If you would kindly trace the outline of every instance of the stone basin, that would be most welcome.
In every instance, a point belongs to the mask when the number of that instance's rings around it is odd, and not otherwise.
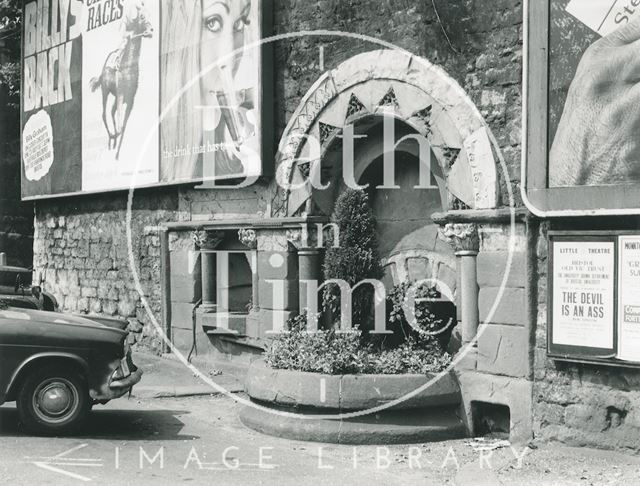
[[[244,425],[265,434],[291,439],[342,444],[392,444],[415,443],[463,438],[467,436],[467,430],[461,417],[461,397],[459,385],[453,373],[418,375],[331,375],[269,368],[261,359],[250,365],[244,387],[255,406],[244,406],[240,412],[240,419]],[[421,388],[414,396],[385,409],[370,413],[365,411],[387,404]],[[352,415],[346,418],[339,416],[346,413]]]
[[[339,411],[354,411],[370,409],[389,403],[423,387],[416,395],[393,406],[394,410],[443,406],[447,405],[456,406],[461,402],[460,388],[454,373],[446,373],[437,379],[437,374],[418,375],[414,374],[393,375],[365,374],[330,375],[292,370],[271,369],[262,359],[252,363],[247,374],[245,385],[247,393],[252,399],[284,407],[328,409]]]

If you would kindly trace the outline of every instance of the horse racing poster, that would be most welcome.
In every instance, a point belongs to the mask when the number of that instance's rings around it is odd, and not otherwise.
[[[159,86],[159,42],[158,38],[159,6],[157,0],[86,0],[83,40],[82,80],[83,84],[82,123],[82,191],[96,191],[152,184],[158,182],[158,130],[155,122],[158,112]]]

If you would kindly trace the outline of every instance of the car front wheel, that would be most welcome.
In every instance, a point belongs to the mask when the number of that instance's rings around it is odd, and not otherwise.
[[[75,370],[62,366],[53,366],[39,369],[29,375],[24,382],[17,399],[17,404],[20,417],[25,429],[33,434],[50,435],[64,434],[75,431],[86,417],[90,409],[90,401],[86,383],[82,376]]]

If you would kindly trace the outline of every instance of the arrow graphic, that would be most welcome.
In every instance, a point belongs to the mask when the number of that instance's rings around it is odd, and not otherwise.
[[[89,446],[85,443],[74,447],[52,457],[48,457],[30,458],[38,460],[31,462],[37,467],[69,477],[80,481],[89,482],[90,478],[59,468],[62,467],[103,467],[102,459],[76,458],[67,457],[72,453]]]

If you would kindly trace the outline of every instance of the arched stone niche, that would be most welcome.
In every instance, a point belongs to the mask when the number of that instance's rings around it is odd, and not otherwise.
[[[313,189],[310,184],[304,184],[309,174],[309,159],[319,154],[323,165],[330,156],[332,147],[348,125],[356,125],[360,131],[367,129],[367,123],[373,124],[380,116],[393,117],[428,140],[436,163],[432,168],[443,195],[444,209],[452,209],[454,201],[459,200],[469,209],[493,209],[497,203],[497,177],[492,145],[488,136],[486,124],[474,104],[458,83],[439,67],[422,58],[393,50],[374,50],[354,56],[321,76],[304,97],[287,125],[280,143],[276,163],[278,174],[272,186],[271,216],[279,217],[317,213],[312,200]],[[283,182],[295,185],[296,189],[289,190]]]
[[[492,145],[488,128],[478,109],[459,84],[442,69],[425,59],[395,50],[374,50],[354,56],[320,77],[306,94],[289,121],[281,139],[276,160],[276,176],[272,184],[270,215],[275,218],[319,216],[329,216],[336,197],[344,189],[342,151],[349,129],[358,134],[371,133],[382,121],[392,119],[401,134],[418,134],[428,141],[432,158],[431,171],[440,193],[441,211],[446,212],[457,209],[474,210],[496,209],[498,189],[494,149],[498,154],[499,148]],[[430,273],[440,281],[446,280],[455,292],[459,318],[463,323],[462,342],[470,342],[475,338],[479,323],[477,269],[476,257],[479,251],[477,226],[458,223],[453,220],[440,229],[430,221],[431,227],[438,235],[435,248],[406,248],[383,259],[383,265],[394,264],[397,274],[392,280],[413,279],[408,270],[411,259],[420,258],[425,262],[426,274]],[[356,180],[367,170],[367,164],[390,150],[376,145],[375,138],[354,151],[354,175]],[[306,259],[316,261],[321,250],[308,243],[297,246],[301,268],[317,269],[300,275],[300,280],[316,280],[320,278],[318,265],[306,264]],[[329,190],[314,189],[309,180],[313,170],[321,170],[324,182],[332,182]],[[393,147],[393,151],[415,155],[415,142]],[[441,236],[446,236],[453,249],[444,250]]]

